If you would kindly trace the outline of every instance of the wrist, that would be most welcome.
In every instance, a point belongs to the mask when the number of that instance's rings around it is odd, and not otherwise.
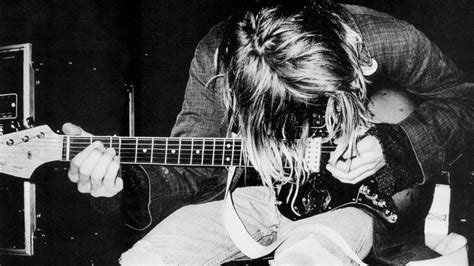
[[[416,159],[415,154],[412,148],[408,137],[400,126],[396,124],[385,124],[376,124],[367,131],[367,135],[371,135],[377,138],[382,148],[382,152],[386,163],[386,169],[381,169],[376,175],[376,180],[380,191],[390,195],[411,186],[422,179],[422,173]]]

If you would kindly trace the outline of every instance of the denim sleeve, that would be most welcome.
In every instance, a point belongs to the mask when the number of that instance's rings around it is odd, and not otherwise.
[[[384,77],[397,83],[420,100],[418,108],[405,119],[399,123],[407,135],[423,174],[423,183],[431,177],[436,175],[455,161],[472,141],[474,121],[474,84],[468,81],[467,79],[451,60],[445,56],[435,44],[413,26],[405,22],[386,16],[379,16],[375,13],[368,16],[357,15],[364,41],[371,54],[379,62],[379,69],[376,75]]]

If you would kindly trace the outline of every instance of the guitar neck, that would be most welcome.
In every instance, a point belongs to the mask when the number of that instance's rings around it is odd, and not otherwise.
[[[185,138],[163,137],[118,137],[114,136],[100,137],[93,136],[89,137],[63,136],[62,160],[69,161],[86,147],[95,141],[101,141],[106,148],[114,148],[122,163],[127,164],[148,164],[186,166],[204,166],[208,167],[213,166],[247,166],[244,162],[242,151],[242,143],[241,139],[233,138]]]
[[[38,166],[48,162],[57,161],[69,161],[91,144],[96,141],[102,142],[106,148],[114,148],[123,164],[156,164],[154,165],[221,167],[226,166],[247,167],[251,166],[244,155],[242,139],[236,138],[210,138],[138,137],[94,136],[86,137],[57,135],[46,124],[37,127],[0,136],[0,146],[2,150],[0,154],[0,173],[8,174],[16,177],[29,178]],[[306,145],[305,158],[310,172],[319,172],[320,166],[321,153],[331,152],[332,146],[322,145],[321,138],[311,138]],[[289,167],[285,164],[284,168]]]

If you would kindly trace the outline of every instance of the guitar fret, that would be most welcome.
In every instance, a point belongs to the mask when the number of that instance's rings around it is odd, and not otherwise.
[[[153,148],[153,139],[147,138],[138,138],[137,151],[137,162],[140,163],[145,163],[152,162]]]
[[[182,148],[181,150],[181,144],[182,140],[183,139],[179,138],[178,149],[178,159],[177,163],[179,166],[180,162],[181,152]]]
[[[190,159],[190,163],[188,164],[192,165],[193,164],[193,160],[194,146],[194,138],[192,138],[191,140],[191,144]]]
[[[193,137],[192,142],[192,156],[191,161],[190,159],[192,165],[198,165],[196,166],[203,165],[203,161],[204,157],[203,155],[204,147],[204,143],[202,139],[194,139]]]
[[[223,161],[222,165],[232,165],[233,151],[233,147],[234,147],[232,139],[224,139],[223,142]]]
[[[137,163],[137,159],[138,149],[138,138],[136,138],[135,143],[135,163]]]
[[[166,141],[165,146],[165,156],[164,163],[167,164],[168,160],[167,162],[168,147],[168,138],[164,141]]]
[[[215,140],[213,139],[205,139],[204,141],[203,161],[202,165],[214,165],[214,156]]]
[[[167,148],[167,164],[176,165],[180,163],[180,141],[181,143],[180,139],[172,138],[171,137],[168,141]]]
[[[67,161],[71,160],[70,155],[70,143],[71,145],[70,140],[71,142],[70,137],[71,136],[67,136],[66,138],[67,142],[66,157],[66,160],[69,160]]]
[[[225,159],[224,152],[225,149],[224,144],[224,140],[222,139],[215,139],[214,152],[214,158],[213,165],[217,165],[222,166],[224,165],[224,157]]]
[[[235,150],[235,139],[232,139],[232,159],[230,160],[230,164],[233,165],[234,154]]]
[[[193,150],[189,148],[192,146],[192,139],[186,138],[184,139],[180,139],[180,164],[185,165],[192,165],[192,161],[191,161]]]
[[[206,142],[203,138],[202,141],[202,150],[201,161],[201,165],[204,165],[204,154],[206,151]]]
[[[167,139],[160,138],[156,138],[155,140],[154,138],[152,157],[152,163],[165,164],[166,162],[167,147],[166,143]]]
[[[243,150],[242,146],[242,142],[240,140],[239,143],[240,150],[239,154],[240,152],[239,158],[239,162],[238,164],[239,166],[242,165]]]
[[[115,150],[118,155],[116,156],[120,157],[120,144],[121,140],[120,137],[114,137],[116,136],[109,138],[111,139],[110,142],[111,143],[110,146],[111,148],[115,149]]]
[[[121,139],[121,159],[123,162],[130,163],[137,163],[136,158],[137,160],[137,138],[125,137]]]
[[[213,147],[212,160],[212,164],[215,164],[215,157],[216,143],[216,139],[213,139],[213,145],[214,143]]]
[[[222,161],[221,165],[225,165],[225,161],[226,155],[225,157],[226,153],[225,155],[226,148],[226,144],[224,140],[222,146],[222,158],[221,162]]]
[[[203,143],[202,143],[201,139],[199,139],[193,138],[191,141],[191,147],[192,145],[191,151],[192,149],[191,156],[191,160],[190,158],[191,165],[202,165],[202,147]]]
[[[150,155],[150,163],[153,163],[154,145],[155,143],[155,138],[152,138],[151,150]]]
[[[122,151],[122,140],[123,139],[119,138],[118,153],[118,157],[121,158],[122,154],[121,149]]]

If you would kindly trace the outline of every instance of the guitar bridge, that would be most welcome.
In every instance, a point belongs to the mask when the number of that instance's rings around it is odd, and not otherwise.
[[[389,204],[389,198],[385,199],[381,198],[378,194],[373,192],[369,186],[363,184],[360,186],[356,201],[354,202],[361,204],[377,213],[385,220],[390,223],[395,223],[398,218],[397,212],[393,204]],[[362,196],[368,201],[364,203]]]
[[[321,169],[320,170],[321,164],[321,150],[322,138],[320,137],[316,137],[314,138],[309,138],[307,142],[305,153],[305,159],[307,164],[309,168],[310,173],[319,173]]]

